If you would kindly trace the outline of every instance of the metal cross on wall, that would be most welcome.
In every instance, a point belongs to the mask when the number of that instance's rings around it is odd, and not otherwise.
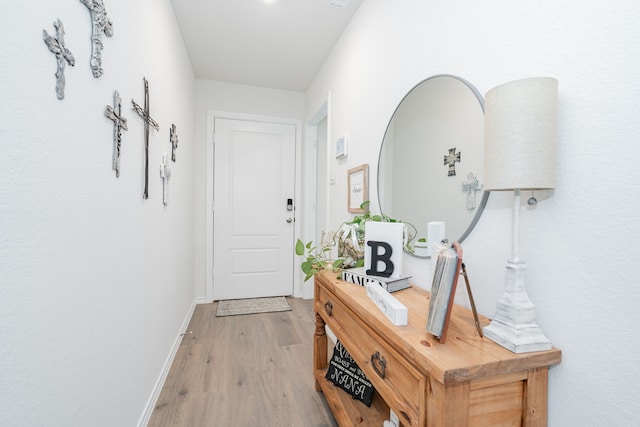
[[[58,99],[64,99],[65,79],[64,74],[65,64],[65,60],[70,66],[74,66],[75,60],[72,54],[66,46],[64,40],[64,28],[60,19],[58,19],[52,24],[56,30],[56,36],[54,37],[49,35],[46,30],[43,30],[43,39],[49,50],[51,52],[56,56],[57,62],[57,70],[55,74],[56,78],[56,93]]]
[[[461,160],[461,153],[455,153],[456,147],[449,149],[448,155],[444,155],[444,165],[448,165],[449,167],[448,172],[448,176],[454,176],[456,175],[455,166],[455,162],[460,162]]]
[[[114,93],[114,106],[112,107],[108,105],[105,110],[105,116],[112,120],[114,123],[113,150],[112,167],[116,174],[116,177],[119,177],[120,169],[120,160],[121,144],[122,130],[128,130],[127,125],[127,119],[122,116],[121,109],[121,99],[117,90]]]
[[[102,34],[108,37],[113,37],[113,23],[107,16],[106,10],[102,0],[81,0],[79,1],[89,9],[92,23],[92,34],[91,38],[92,44],[92,51],[90,63],[94,78],[100,77],[103,73],[101,57],[101,53],[103,48],[102,38]]]
[[[145,182],[144,186],[143,199],[148,199],[148,174],[149,152],[149,125],[153,126],[156,131],[159,131],[159,125],[154,119],[150,117],[149,108],[149,94],[148,81],[143,77],[145,94],[144,108],[140,107],[132,98],[133,110],[140,115],[144,122],[145,146]]]
[[[176,160],[176,151],[178,144],[178,137],[176,131],[176,125],[172,123],[172,126],[170,130],[170,141],[172,145],[172,155],[171,159],[174,163]]]
[[[477,175],[474,171],[470,171],[467,175],[467,180],[462,183],[462,187],[463,191],[467,192],[467,209],[471,211],[476,208],[476,203],[477,191],[481,191],[484,185],[479,182]]]

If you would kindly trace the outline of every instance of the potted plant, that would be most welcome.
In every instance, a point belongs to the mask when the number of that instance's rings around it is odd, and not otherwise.
[[[315,246],[312,241],[305,244],[299,239],[297,239],[295,250],[296,255],[305,257],[300,267],[305,274],[304,282],[320,271],[329,270],[339,273],[342,271],[345,259],[339,258],[335,260],[331,260],[331,253],[332,249],[336,244],[334,233],[327,233],[323,232],[319,247]]]
[[[336,232],[324,233],[319,246],[314,246],[312,241],[305,244],[298,238],[296,245],[296,255],[306,257],[300,266],[305,275],[305,282],[317,272],[329,269],[339,273],[346,268],[362,267],[364,264],[365,225],[367,221],[388,222],[402,222],[385,215],[372,215],[369,211],[370,201],[364,201],[359,207],[365,212],[361,215],[356,215],[349,221],[343,222]],[[416,235],[416,228],[411,224],[405,222],[405,233],[404,244],[405,248],[410,248],[410,243]],[[338,245],[338,259],[330,260],[332,248]]]

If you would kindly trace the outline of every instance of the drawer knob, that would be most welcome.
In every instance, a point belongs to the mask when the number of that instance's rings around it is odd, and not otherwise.
[[[384,357],[380,355],[380,354],[377,350],[371,357],[372,366],[380,378],[384,379],[385,375],[386,361]],[[379,364],[380,368],[377,368]]]
[[[332,305],[331,301],[326,301],[324,305],[325,310],[328,315],[331,316],[332,314],[333,305]]]

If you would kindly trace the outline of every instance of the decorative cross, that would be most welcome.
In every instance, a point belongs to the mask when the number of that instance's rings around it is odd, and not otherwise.
[[[467,175],[467,181],[463,181],[462,186],[463,191],[467,191],[467,209],[471,211],[476,208],[476,192],[483,190],[483,184],[480,184],[477,175],[474,171],[470,171]]]
[[[143,77],[145,93],[144,109],[141,107],[132,99],[133,109],[145,122],[144,130],[145,138],[145,179],[143,199],[148,199],[148,174],[149,152],[149,125],[153,126],[156,131],[159,131],[159,125],[154,119],[150,117],[149,108],[149,94],[148,81]]]
[[[128,130],[127,125],[127,119],[122,116],[121,109],[121,99],[117,90],[114,93],[114,107],[107,105],[105,112],[105,116],[112,120],[114,123],[113,149],[112,168],[115,172],[117,177],[119,177],[120,169],[120,162],[121,142],[122,130]]]
[[[55,74],[56,78],[56,91],[58,99],[64,99],[65,79],[64,74],[65,64],[65,60],[70,66],[74,66],[75,60],[72,54],[65,45],[64,38],[64,28],[60,19],[58,19],[52,24],[56,30],[56,36],[53,37],[48,34],[46,30],[43,30],[43,39],[49,50],[51,52],[56,56],[57,62],[57,70]]]
[[[172,126],[170,130],[170,139],[172,146],[172,155],[171,159],[174,163],[176,160],[176,151],[178,144],[178,137],[176,131],[176,125],[172,123]]]
[[[160,176],[163,181],[163,203],[165,206],[168,205],[168,186],[169,180],[171,176],[171,170],[167,166],[167,155],[168,154],[164,153],[162,163],[160,167]]]
[[[92,34],[91,38],[92,44],[92,53],[90,63],[94,78],[100,77],[103,73],[101,62],[101,54],[103,47],[102,38],[102,34],[108,37],[113,37],[113,23],[107,16],[106,10],[102,0],[81,0],[79,1],[89,9],[92,23]]]
[[[461,153],[455,153],[456,147],[449,149],[448,155],[444,155],[444,165],[448,165],[449,167],[448,172],[448,176],[454,176],[456,175],[455,166],[455,162],[460,162],[461,160]]]

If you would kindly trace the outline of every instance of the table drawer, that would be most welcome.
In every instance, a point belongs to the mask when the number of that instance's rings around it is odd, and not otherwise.
[[[316,311],[320,313],[339,339],[374,386],[376,390],[393,410],[397,413],[404,425],[420,425],[420,414],[425,417],[426,408],[420,408],[420,402],[424,401],[425,391],[425,383],[424,376],[405,360],[381,337],[364,323],[347,308],[327,289],[319,286],[319,293],[316,297]]]

